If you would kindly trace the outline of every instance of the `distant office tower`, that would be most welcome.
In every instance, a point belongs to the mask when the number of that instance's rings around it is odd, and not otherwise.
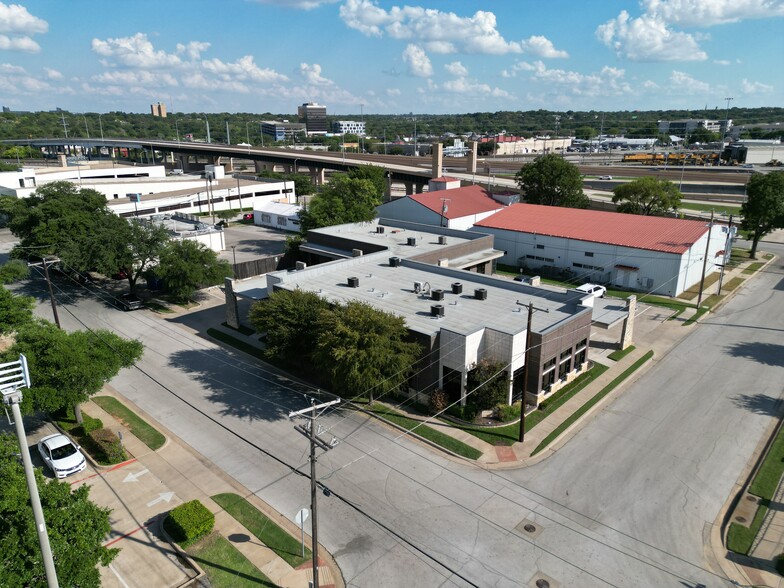
[[[153,117],[160,117],[165,118],[167,117],[166,106],[164,103],[159,102],[156,104],[151,104],[151,112]]]
[[[365,137],[365,122],[357,121],[333,121],[333,133],[342,134],[355,134],[361,137]]]
[[[298,107],[298,115],[302,121],[306,123],[306,130],[308,135],[319,134],[327,134],[328,129],[326,114],[326,107],[315,103],[305,103]]]

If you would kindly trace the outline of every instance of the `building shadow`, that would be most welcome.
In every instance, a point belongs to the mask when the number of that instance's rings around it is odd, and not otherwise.
[[[772,343],[749,342],[735,344],[727,347],[728,353],[733,356],[748,359],[760,363],[772,366],[784,367],[784,345]]]
[[[733,402],[737,407],[745,409],[756,414],[767,416],[779,416],[782,411],[782,403],[781,399],[772,397],[765,394],[758,393],[754,394],[742,394],[733,398]]]

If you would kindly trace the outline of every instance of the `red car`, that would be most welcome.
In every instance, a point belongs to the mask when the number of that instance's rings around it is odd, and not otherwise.
[[[243,214],[243,220],[254,220],[254,214],[252,213],[247,213]]]

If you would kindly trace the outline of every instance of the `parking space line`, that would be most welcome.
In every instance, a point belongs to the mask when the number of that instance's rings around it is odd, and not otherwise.
[[[109,568],[114,574],[118,580],[122,585],[125,588],[130,588],[129,586],[120,575],[116,570],[111,563],[108,566]]]
[[[102,476],[107,473],[111,472],[126,466],[138,461],[136,458],[131,459],[116,465],[106,470],[97,471],[90,475],[80,479],[76,480],[70,481],[71,486],[72,485],[83,482],[92,478]]]
[[[144,529],[149,527],[157,522],[158,518],[157,516],[151,519],[144,524],[129,532],[115,538],[106,543],[103,544],[104,547],[109,547],[123,539],[128,537]]]

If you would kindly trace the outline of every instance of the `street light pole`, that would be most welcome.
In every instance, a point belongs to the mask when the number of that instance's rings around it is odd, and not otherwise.
[[[699,289],[697,304],[697,310],[699,311],[703,295],[703,291],[708,258],[710,249],[711,236],[714,218],[714,212],[712,209],[711,214],[709,228],[704,258]]]

